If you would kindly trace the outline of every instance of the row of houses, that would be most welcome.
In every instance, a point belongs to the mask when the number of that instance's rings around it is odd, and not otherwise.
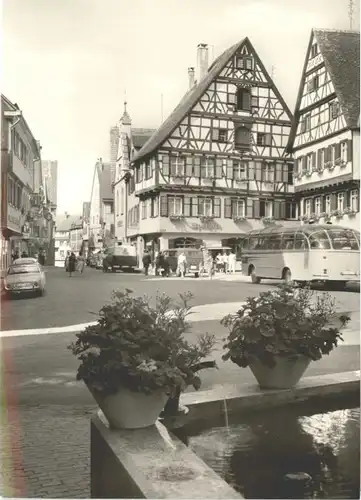
[[[41,252],[45,254],[46,264],[52,265],[54,258],[54,245],[53,234],[56,209],[56,199],[51,196],[47,162],[42,162],[40,142],[36,140],[21,110],[17,104],[12,102],[5,96],[1,94],[1,114],[2,118],[1,129],[1,238],[0,242],[1,272],[5,270],[11,262],[12,256],[24,253],[33,257]]]
[[[99,160],[95,168],[88,224],[89,248],[101,247],[107,239],[118,243],[130,242],[137,246],[140,258],[146,246],[156,251],[202,242],[207,245],[235,245],[242,233],[277,222],[287,225],[312,220],[359,228],[359,189],[360,185],[359,136],[360,32],[335,30],[312,30],[308,46],[295,109],[292,113],[249,39],[245,38],[226,50],[209,66],[207,44],[199,44],[197,50],[197,68],[188,68],[189,88],[175,109],[157,130],[133,128],[126,104],[117,131],[112,129],[111,147],[113,155],[107,164]]]

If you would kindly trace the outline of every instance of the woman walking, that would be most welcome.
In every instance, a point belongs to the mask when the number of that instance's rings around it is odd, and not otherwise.
[[[69,277],[71,277],[73,272],[75,272],[76,266],[76,257],[74,253],[75,252],[71,252],[71,253],[68,259],[68,265]]]
[[[79,274],[83,274],[83,273],[85,266],[85,260],[83,255],[82,252],[80,252],[78,257],[78,261],[77,270],[81,273]]]

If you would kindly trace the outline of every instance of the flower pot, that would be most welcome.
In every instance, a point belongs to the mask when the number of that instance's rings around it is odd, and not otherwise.
[[[155,424],[159,416],[167,401],[168,397],[164,392],[160,391],[148,395],[141,392],[134,392],[124,388],[119,389],[116,394],[108,395],[104,395],[100,392],[88,387],[101,410],[108,421],[111,428],[118,429],[131,429],[144,428]]]
[[[290,359],[282,357],[276,357],[276,367],[271,368],[263,364],[258,360],[251,363],[250,368],[256,379],[261,389],[287,389],[291,388],[297,384],[311,362],[310,358],[300,356],[295,359]]]

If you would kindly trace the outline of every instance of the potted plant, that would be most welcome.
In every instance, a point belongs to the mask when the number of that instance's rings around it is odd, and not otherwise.
[[[111,303],[101,307],[97,323],[76,334],[77,340],[68,346],[71,351],[80,361],[77,372],[77,380],[83,380],[107,419],[112,428],[138,428],[150,426],[156,422],[169,397],[175,397],[191,383],[197,390],[200,386],[200,379],[195,373],[194,366],[204,357],[208,356],[215,342],[214,337],[207,334],[200,337],[197,343],[189,344],[182,336],[189,326],[186,319],[191,312],[190,301],[192,294],[180,294],[180,303],[175,303],[167,296],[157,294],[156,303],[153,308],[148,297],[135,297],[130,289],[123,292],[117,291],[113,293]]]
[[[301,289],[289,284],[282,284],[275,290],[265,292],[256,297],[249,297],[244,306],[235,314],[228,315],[220,322],[229,329],[229,335],[225,347],[224,361],[229,359],[241,367],[250,367],[261,388],[270,389],[283,389],[290,388],[297,384],[311,361],[319,360],[323,355],[328,354],[336,347],[339,340],[343,340],[340,334],[340,329],[346,325],[351,318],[344,315],[339,316],[340,327],[334,326],[335,316],[334,302],[329,294],[316,295],[308,289]]]

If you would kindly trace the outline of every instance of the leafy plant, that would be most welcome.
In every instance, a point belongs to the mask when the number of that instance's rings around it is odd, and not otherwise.
[[[162,389],[171,396],[177,393],[177,389],[184,390],[190,383],[198,390],[200,386],[200,379],[195,374],[202,359],[209,355],[215,345],[215,336],[207,334],[200,336],[197,342],[193,344],[188,343],[183,336],[189,325],[187,318],[191,311],[190,301],[193,297],[191,293],[179,294],[180,300],[176,303],[165,294],[157,294],[155,307],[150,306],[150,298],[146,296],[139,297],[133,296],[131,290],[126,289],[125,292],[113,292],[111,304],[101,307],[97,323],[76,334],[77,340],[69,345],[68,347],[80,362],[77,372],[77,380],[82,380],[92,389],[108,394],[116,393],[120,387],[125,387],[131,391],[149,393]]]
[[[228,315],[220,321],[230,332],[225,345],[226,352],[223,356],[223,360],[230,360],[242,367],[247,367],[252,361],[257,360],[270,367],[274,367],[276,357],[285,357],[294,359],[301,355],[316,361],[336,347],[339,340],[343,341],[340,331],[348,322],[350,318],[344,314],[339,317],[340,327],[333,326],[336,318],[333,298],[327,293],[317,295],[307,289],[301,289],[289,284],[282,284],[275,290],[264,292],[257,297],[249,297],[244,306],[235,314]]]

